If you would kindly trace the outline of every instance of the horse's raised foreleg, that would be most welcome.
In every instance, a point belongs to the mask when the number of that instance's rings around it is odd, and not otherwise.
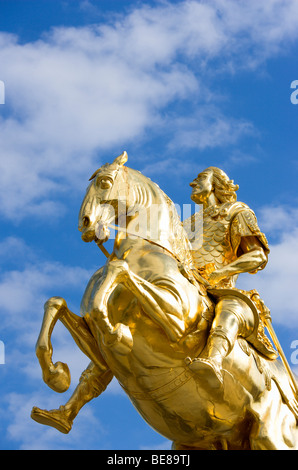
[[[60,318],[61,323],[67,328],[77,345],[86,356],[96,365],[99,370],[106,371],[107,366],[103,358],[98,345],[97,341],[94,337],[83,317],[76,315],[68,309],[65,309],[63,314]]]
[[[186,286],[180,286],[178,290],[179,280],[175,279],[176,289],[174,286],[174,280],[170,284],[169,280],[163,285],[160,281],[160,285],[156,285],[144,279],[131,271],[127,263],[121,261],[113,266],[118,273],[118,280],[134,294],[141,304],[143,309],[152,320],[161,326],[171,341],[176,342],[182,337],[186,329],[186,323],[185,319],[190,307],[189,300],[186,292],[187,288],[192,290],[194,295],[197,296],[197,292],[192,285]],[[186,284],[185,279],[181,276],[182,280]],[[177,278],[180,274],[177,271]]]
[[[114,325],[111,324],[108,314],[108,301],[111,294],[120,282],[118,278],[118,272],[113,268],[116,261],[110,261],[105,267],[102,280],[93,300],[93,310],[90,312],[92,320],[99,332],[105,345],[109,347],[113,346],[116,351],[120,354],[127,354],[132,348],[133,342],[131,333],[129,327],[121,323]]]
[[[67,365],[60,362],[53,364],[52,359],[52,352],[51,335],[58,318],[68,330],[79,347],[92,361],[88,367],[83,373],[79,383],[68,402],[63,406],[58,409],[50,410],[44,410],[37,407],[33,407],[31,414],[32,419],[42,424],[52,426],[61,432],[68,433],[71,429],[73,421],[82,407],[88,402],[102,393],[113,378],[113,374],[105,362],[101,354],[96,341],[91,332],[84,319],[72,313],[68,308],[64,299],[57,297],[52,297],[45,303],[45,311],[42,325],[36,348],[36,353],[40,363],[43,373],[43,378],[49,387],[58,392],[63,392],[69,387],[70,381],[70,374]]]
[[[112,260],[107,266],[105,278],[94,299],[94,309],[92,313],[95,322],[100,328],[104,342],[108,346],[113,346],[119,353],[123,347],[123,355],[131,350],[132,344],[132,337],[129,328],[121,323],[114,326],[110,323],[108,315],[107,302],[109,297],[116,286],[120,283],[132,292],[140,302],[144,310],[152,320],[159,324],[166,333],[171,341],[177,342],[184,334],[186,327],[185,316],[189,312],[190,306],[188,296],[184,291],[188,288],[192,289],[192,296],[198,296],[195,288],[191,285],[179,292],[174,287],[174,281],[171,287],[168,282],[166,286],[158,286],[149,282],[132,272],[126,262],[122,260]]]
[[[51,337],[53,329],[58,319],[60,320],[69,331],[76,343],[83,352],[88,357],[101,369],[105,370],[106,366],[100,352],[96,341],[83,318],[76,315],[70,312],[64,299],[59,297],[52,297],[46,303],[44,307],[44,315],[41,330],[36,345],[36,352],[43,374],[43,379],[49,387],[58,392],[63,392],[67,390],[70,384],[70,373],[67,365],[60,362],[53,364],[52,359],[53,348],[51,342]]]
[[[52,359],[53,348],[51,342],[51,335],[54,327],[57,321],[62,314],[66,307],[66,303],[64,299],[56,297],[52,297],[45,303],[43,320],[39,336],[36,345],[36,354],[42,370],[44,382],[51,388],[57,392],[64,392],[69,388],[70,382],[70,373],[67,365],[60,362],[53,364]]]

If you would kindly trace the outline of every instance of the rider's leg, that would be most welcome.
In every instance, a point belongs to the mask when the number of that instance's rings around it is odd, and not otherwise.
[[[113,378],[113,373],[109,370],[103,371],[97,366],[92,363],[90,363],[87,369],[82,374],[78,385],[70,398],[64,406],[60,406],[60,408],[47,411],[48,410],[42,410],[36,407],[32,409],[31,417],[36,421],[42,424],[51,426],[63,433],[68,433],[71,429],[73,421],[83,406],[91,400],[99,396],[106,388]]]
[[[217,381],[219,386],[223,381],[222,372],[222,364],[225,357],[230,353],[234,346],[236,340],[238,336],[248,337],[253,331],[254,319],[252,311],[242,300],[233,298],[223,298],[217,304],[215,310],[215,316],[207,343],[207,358],[197,358],[192,361],[189,366],[192,370],[198,373],[208,371],[214,376],[214,385]]]
[[[64,411],[67,416],[69,420],[73,421],[79,412],[82,407],[88,402],[97,397],[105,390],[107,386],[111,381],[113,377],[113,373],[108,369],[103,373],[97,366],[92,363],[91,362],[87,369],[81,375],[79,383],[74,392],[68,401],[64,406]]]

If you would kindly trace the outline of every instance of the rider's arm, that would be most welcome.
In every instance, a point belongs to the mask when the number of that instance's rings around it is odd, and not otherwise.
[[[240,249],[242,253],[238,258],[229,264],[211,273],[208,280],[216,281],[217,282],[225,278],[238,274],[246,272],[255,272],[259,268],[265,263],[267,262],[267,256],[261,243],[257,237],[251,236],[241,238]]]

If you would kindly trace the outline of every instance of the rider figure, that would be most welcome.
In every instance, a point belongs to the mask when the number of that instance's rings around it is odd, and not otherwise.
[[[255,273],[266,266],[269,250],[267,241],[265,236],[259,229],[254,212],[245,204],[237,201],[236,193],[238,186],[220,169],[213,167],[209,167],[198,175],[190,184],[192,188],[191,199],[197,204],[203,204],[203,241],[200,247],[195,249],[193,253],[194,262],[199,274],[207,280],[211,286],[215,286],[220,291],[225,289],[231,294],[223,296],[216,300],[215,313],[207,343],[207,358],[194,358],[189,364],[190,369],[201,375],[207,375],[213,386],[221,386],[223,379],[221,370],[223,360],[232,349],[238,336],[247,337],[253,332],[255,319],[252,310],[241,298],[232,295],[238,274],[244,272]]]

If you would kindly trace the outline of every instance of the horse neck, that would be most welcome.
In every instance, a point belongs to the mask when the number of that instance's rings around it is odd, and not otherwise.
[[[160,189],[158,185],[137,171],[137,174],[131,184],[132,192],[132,201],[129,203],[136,208],[140,208],[138,215],[128,222],[127,227],[127,237],[131,234],[135,234],[165,248],[183,263],[190,259],[190,249],[189,242],[175,207],[173,203],[165,193]]]

